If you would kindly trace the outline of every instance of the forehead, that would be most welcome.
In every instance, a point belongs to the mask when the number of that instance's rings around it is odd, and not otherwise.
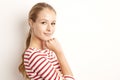
[[[38,13],[37,18],[38,22],[40,20],[45,20],[52,21],[56,20],[56,15],[54,11],[46,8],[44,9]]]

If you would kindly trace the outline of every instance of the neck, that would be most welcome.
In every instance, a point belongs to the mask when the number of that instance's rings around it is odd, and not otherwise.
[[[42,40],[35,37],[36,36],[31,36],[29,48],[34,48],[41,49],[45,49],[45,41]]]

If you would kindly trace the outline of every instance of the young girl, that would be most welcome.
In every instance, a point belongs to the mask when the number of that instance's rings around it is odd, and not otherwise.
[[[38,4],[34,5],[29,13],[29,22],[30,30],[29,35],[26,42],[26,49],[24,53],[23,54],[22,58],[22,62],[20,66],[19,67],[20,72],[23,74],[26,79],[31,80],[76,80],[73,77],[73,75],[69,66],[65,58],[64,53],[58,41],[54,38],[52,38],[52,36],[55,30],[56,18],[56,13],[52,6],[46,3],[36,3]]]

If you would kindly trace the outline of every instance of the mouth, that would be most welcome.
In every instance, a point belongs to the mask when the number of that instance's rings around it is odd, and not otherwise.
[[[49,37],[53,35],[50,33],[44,33],[45,35]]]

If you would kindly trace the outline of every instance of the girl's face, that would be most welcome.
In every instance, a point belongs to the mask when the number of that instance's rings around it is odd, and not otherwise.
[[[56,19],[56,15],[55,12],[54,12],[51,10],[46,8],[44,9],[38,13],[36,21],[34,23],[31,19],[30,22],[30,26],[32,30],[32,36],[34,36],[34,37],[39,39],[42,40],[47,40],[51,39],[52,36],[55,30]]]

